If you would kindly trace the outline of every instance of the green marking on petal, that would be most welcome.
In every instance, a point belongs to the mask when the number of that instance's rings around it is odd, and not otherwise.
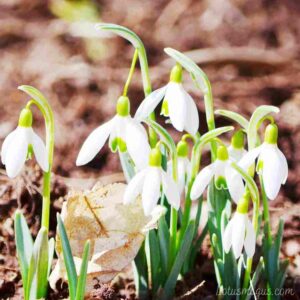
[[[269,124],[266,128],[265,132],[265,136],[264,140],[266,143],[274,145],[274,144],[277,145],[278,135],[278,128],[276,124]]]
[[[166,117],[170,116],[169,115],[169,113],[168,102],[166,98],[164,98],[161,109],[161,115],[162,115]]]
[[[116,107],[116,111],[119,116],[125,117],[129,115],[130,111],[130,102],[128,97],[126,96],[122,96],[118,99]]]
[[[127,147],[125,142],[122,138],[118,138],[118,147],[119,151],[123,153],[127,151]]]
[[[28,108],[23,108],[21,112],[19,117],[19,121],[18,125],[21,127],[25,127],[27,128],[32,126],[33,117],[32,114],[31,110]]]
[[[162,156],[160,150],[156,148],[155,148],[150,151],[149,160],[149,165],[155,167],[160,167],[162,162]]]
[[[222,176],[217,177],[219,178],[215,178],[215,184],[216,188],[220,190],[223,189],[225,189],[229,188],[227,186],[226,179]]]
[[[118,145],[118,138],[114,138],[111,142],[110,144],[110,148],[113,153],[115,153],[117,151]]]
[[[177,63],[172,69],[171,71],[170,78],[170,82],[181,83],[182,81],[182,67],[181,65]]]

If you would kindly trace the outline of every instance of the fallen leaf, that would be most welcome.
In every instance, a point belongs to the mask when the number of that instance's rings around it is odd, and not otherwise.
[[[90,259],[88,267],[88,272],[86,290],[86,295],[90,294],[96,282],[105,283],[110,281],[127,266],[131,263],[137,254],[147,232],[156,227],[158,219],[165,213],[165,209],[159,205],[153,212],[152,215],[147,217],[144,215],[140,197],[138,197],[134,203],[127,205],[123,205],[123,195],[127,184],[119,183],[115,183],[104,186],[98,184],[91,191],[81,192],[71,192],[63,206],[61,215],[64,222],[74,258],[77,271],[78,273],[80,269],[81,261],[85,240],[90,240],[91,244]],[[55,290],[55,283],[61,278],[66,281],[67,279],[59,236],[56,237],[56,250],[58,257],[57,263],[50,277],[50,285]]]

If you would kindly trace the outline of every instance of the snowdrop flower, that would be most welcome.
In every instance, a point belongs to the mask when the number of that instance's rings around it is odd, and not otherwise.
[[[197,108],[195,103],[191,96],[185,91],[182,85],[182,67],[179,65],[175,65],[172,70],[170,77],[170,81],[166,86],[154,91],[148,96],[144,100],[139,107],[135,116],[138,120],[142,120],[148,117],[162,100],[163,98],[162,111],[162,115],[169,117],[171,122],[175,129],[181,132],[184,130],[193,135],[195,135],[199,127],[199,118]]]
[[[180,205],[180,197],[177,185],[174,181],[161,167],[161,162],[162,158],[161,153],[156,147],[150,151],[149,160],[149,164],[146,168],[135,175],[129,183],[125,191],[124,198],[124,205],[133,202],[140,193],[142,197],[142,203],[145,215],[147,216],[150,215],[153,210],[156,206],[161,194],[161,188],[171,206],[178,210]]]
[[[243,157],[239,163],[241,167],[247,170],[255,161],[258,156],[258,167],[259,173],[261,170],[265,191],[267,196],[270,200],[274,200],[277,196],[279,192],[281,185],[285,183],[287,179],[288,173],[288,166],[287,161],[283,153],[279,149],[277,145],[278,133],[278,127],[274,124],[269,124],[266,129],[265,134],[264,143],[258,147],[250,151]]]
[[[180,141],[177,145],[177,152],[178,158],[177,163],[178,177],[178,181],[177,183],[180,194],[180,195],[184,192],[186,183],[189,175],[190,173],[191,164],[188,158],[188,145],[186,141]],[[172,161],[169,161],[167,167],[167,171],[170,176],[171,176],[172,172]]]
[[[217,157],[216,161],[201,170],[197,176],[192,187],[191,192],[191,199],[194,200],[198,199],[202,194],[210,182],[213,177],[215,177],[215,183],[217,188],[228,188],[230,194],[233,200],[237,203],[241,198],[244,192],[244,184],[241,176],[231,165],[232,162],[229,158],[228,152],[225,146],[219,146],[217,152]]]
[[[239,162],[240,160],[247,152],[244,148],[244,134],[242,130],[237,130],[232,137],[231,141],[231,145],[228,148],[228,150],[229,156],[232,161]]]
[[[41,138],[33,131],[32,126],[32,114],[30,109],[26,108],[21,111],[19,119],[19,123],[17,128],[6,137],[3,143],[1,151],[1,159],[2,163],[6,166],[7,175],[11,178],[15,177],[19,174],[23,167],[27,158],[28,158],[33,152],[35,156],[38,163],[44,172],[48,172],[49,166],[46,148]]]
[[[227,254],[231,248],[236,259],[240,257],[242,252],[243,246],[246,252],[246,253],[249,258],[253,257],[255,250],[255,245],[256,241],[255,236],[255,232],[252,224],[248,217],[248,199],[242,199],[238,205],[237,210],[232,219],[228,223],[222,236],[224,250]]]
[[[93,131],[84,142],[77,158],[76,165],[79,166],[86,164],[91,161],[102,148],[109,136],[109,144],[112,151],[128,152],[138,169],[144,168],[147,164],[148,156],[150,151],[150,147],[148,143],[148,139],[146,131],[143,126],[129,115],[130,111],[130,103],[128,97],[123,96],[118,99],[116,110],[117,114],[109,121],[100,126]]]

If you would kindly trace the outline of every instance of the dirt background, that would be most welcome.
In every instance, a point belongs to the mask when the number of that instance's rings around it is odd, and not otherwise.
[[[53,107],[56,123],[55,155],[53,172],[56,174],[52,190],[53,207],[52,218],[59,209],[69,186],[90,185],[95,178],[120,172],[119,159],[106,148],[86,167],[76,168],[75,162],[80,146],[91,130],[114,115],[116,101],[121,93],[129,68],[133,50],[129,44],[120,38],[103,39],[98,37],[90,37],[92,31],[87,31],[73,25],[70,21],[88,20],[92,22],[107,22],[121,24],[134,30],[144,42],[147,50],[153,88],[157,88],[168,82],[168,73],[172,64],[163,51],[164,47],[172,47],[190,55],[207,73],[212,85],[216,108],[230,109],[249,117],[257,105],[268,104],[279,106],[282,112],[277,117],[280,134],[279,144],[288,159],[290,170],[289,177],[277,200],[270,204],[275,227],[280,216],[286,221],[282,254],[291,260],[286,286],[294,288],[299,294],[300,274],[300,201],[300,151],[300,2],[296,0],[210,0],[205,1],[183,0],[72,1],[0,0],[0,144],[9,132],[16,127],[19,112],[29,98],[16,88],[23,83],[33,85],[44,93]],[[14,252],[12,214],[18,206],[24,210],[34,233],[39,224],[40,200],[39,195],[41,176],[34,164],[30,163],[21,176],[12,181],[7,180],[2,165],[0,171],[0,299],[21,299],[20,282]],[[200,257],[198,271],[178,287],[178,297],[198,285],[204,279],[214,280],[210,266]],[[102,297],[134,297],[134,288],[130,279],[125,279],[118,286],[118,296],[106,286],[101,288]],[[185,87],[194,97],[199,109],[202,133],[206,131],[203,100],[188,75],[184,75]],[[133,113],[144,96],[138,70],[129,91]],[[207,283],[191,292],[195,299],[213,298],[215,285]],[[44,134],[43,120],[38,112],[34,110],[34,126],[40,134]],[[225,120],[217,117],[218,127],[229,123]],[[178,139],[177,134],[169,127],[171,133]],[[88,37],[79,37],[80,32]],[[101,299],[99,292],[95,299]],[[53,220],[52,231],[56,227]],[[298,299],[293,296],[285,299]]]

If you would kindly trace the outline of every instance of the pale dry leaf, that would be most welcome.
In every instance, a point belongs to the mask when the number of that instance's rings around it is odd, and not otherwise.
[[[132,262],[145,238],[145,234],[151,229],[156,227],[158,219],[165,213],[165,209],[159,206],[153,211],[152,215],[147,217],[144,215],[140,197],[138,197],[134,203],[127,205],[123,205],[123,197],[126,185],[122,183],[116,183],[103,186],[98,184],[91,191],[83,192],[74,192],[70,193],[66,202],[64,203],[62,211],[62,218],[64,222],[74,257],[77,273],[80,269],[81,261],[85,241],[89,239],[91,243],[90,262],[89,260],[86,292],[87,296],[92,290],[95,282],[106,283],[111,280],[127,266]],[[58,257],[58,261],[50,277],[50,286],[55,289],[55,284],[59,278],[67,279],[59,236],[57,236],[56,249]]]

